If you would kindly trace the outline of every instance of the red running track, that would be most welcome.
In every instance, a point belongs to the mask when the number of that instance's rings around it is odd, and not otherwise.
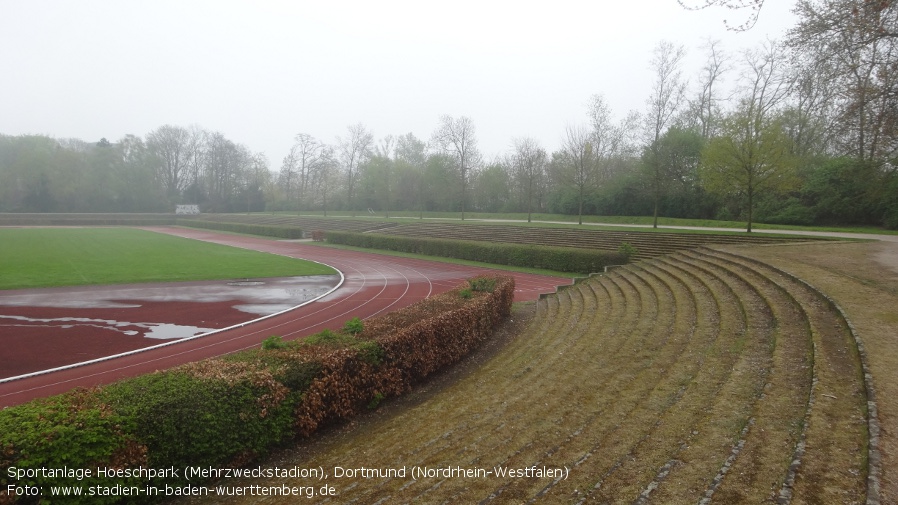
[[[0,408],[20,404],[36,398],[62,393],[77,387],[87,387],[110,383],[123,378],[169,368],[185,363],[256,347],[268,336],[279,335],[287,339],[299,338],[328,328],[335,329],[353,317],[368,318],[404,307],[430,296],[456,287],[466,279],[484,273],[501,271],[438,262],[340,250],[289,242],[170,227],[145,228],[162,233],[325,263],[341,271],[345,277],[344,283],[332,293],[314,302],[280,314],[194,339],[188,339],[70,368],[42,373],[0,383]],[[517,273],[511,273],[516,281],[515,301],[536,300],[541,293],[554,292],[557,285],[570,284],[571,280],[566,278]]]

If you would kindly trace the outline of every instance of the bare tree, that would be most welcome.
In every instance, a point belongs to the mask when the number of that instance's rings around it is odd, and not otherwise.
[[[562,154],[564,158],[564,165],[559,176],[564,184],[573,186],[576,190],[578,195],[578,224],[582,225],[583,207],[586,191],[594,186],[596,182],[596,164],[589,130],[582,126],[568,126],[562,144]]]
[[[745,10],[749,11],[747,19],[740,24],[736,25],[732,25],[726,20],[723,21],[728,30],[737,31],[745,31],[751,29],[756,23],[765,0],[699,0],[698,5],[692,5],[683,0],[677,0],[682,7],[688,10],[701,10],[713,6],[720,6],[734,11]]]
[[[659,142],[662,135],[670,125],[672,119],[684,101],[687,83],[681,77],[681,66],[686,54],[685,48],[662,40],[655,48],[651,64],[655,76],[651,93],[646,102],[647,110],[644,117],[647,143],[651,152],[647,169],[649,173],[650,185],[653,197],[653,227],[657,228],[659,205],[664,186],[664,172],[660,162],[659,149]]]
[[[408,208],[417,208],[419,212],[419,218],[423,220],[424,202],[424,196],[426,188],[424,173],[427,160],[427,146],[425,142],[417,138],[411,133],[397,137],[394,151],[397,167],[406,175],[397,181],[397,186],[404,187],[406,191],[399,190],[399,195],[404,193]],[[408,203],[414,200],[414,204]]]
[[[744,52],[744,70],[740,79],[740,95],[736,109],[723,122],[722,135],[711,140],[702,156],[702,177],[705,187],[714,192],[737,194],[746,198],[747,218],[747,232],[752,232],[753,214],[757,196],[763,192],[789,189],[795,185],[794,169],[795,160],[791,152],[791,142],[784,131],[779,112],[789,90],[790,83],[781,46],[769,41],[758,49]]]
[[[789,79],[791,86],[784,109],[781,115],[785,132],[792,140],[792,153],[802,158],[807,158],[817,154],[830,153],[834,134],[837,130],[834,126],[834,90],[832,74],[833,68],[825,61],[809,59],[805,62],[793,63],[793,68],[789,71],[793,74]]]
[[[203,188],[212,201],[213,209],[220,210],[227,210],[234,206],[233,197],[240,191],[246,189],[247,174],[251,169],[253,162],[253,155],[244,145],[236,143],[228,139],[221,132],[212,132],[207,136],[205,153],[203,157],[204,163],[200,181]]]
[[[344,139],[338,138],[339,153],[341,165],[345,175],[347,198],[347,205],[354,214],[356,210],[354,201],[356,185],[359,177],[359,166],[370,157],[374,136],[360,123],[348,127],[348,136]]]
[[[288,198],[294,194],[297,176],[297,152],[298,148],[295,143],[291,148],[287,156],[283,158],[281,167],[278,176],[278,186]]]
[[[411,133],[399,136],[396,140],[395,151],[395,155],[398,160],[404,161],[414,166],[424,167],[427,157],[427,146],[425,142],[417,138]]]
[[[304,133],[300,133],[295,136],[295,141],[291,152],[295,157],[297,180],[296,196],[297,202],[297,213],[301,212],[313,173],[317,168],[320,161],[321,153],[323,146],[320,142],[310,135]]]
[[[187,129],[171,125],[164,125],[147,134],[147,148],[158,161],[156,172],[157,179],[164,189],[166,196],[173,199],[178,197],[180,193],[189,183],[188,174],[191,151],[191,136]]]
[[[202,174],[205,161],[204,157],[206,153],[208,139],[210,134],[204,129],[197,125],[191,125],[188,130],[189,134],[188,147],[189,154],[188,157],[187,170],[184,174],[188,181],[187,186],[199,188],[201,184],[200,178]]]
[[[593,154],[596,164],[596,175],[599,180],[606,180],[611,177],[613,159],[625,150],[626,137],[631,128],[635,130],[635,117],[631,115],[618,124],[614,123],[610,108],[602,95],[598,94],[592,96],[588,105],[588,114],[591,128],[590,139]]]
[[[844,152],[863,161],[881,161],[893,156],[898,150],[898,83],[894,63],[898,57],[898,3],[890,1],[842,0],[798,0],[795,10],[800,22],[790,31],[789,42],[792,47],[832,70],[829,77],[834,86],[833,104],[837,114],[833,119],[838,128],[838,139]]]
[[[433,135],[433,142],[438,146],[440,150],[454,159],[461,184],[461,217],[464,221],[468,184],[471,171],[476,169],[481,164],[481,156],[477,148],[474,125],[470,118],[463,116],[456,119],[448,115],[442,115],[440,119],[440,123]]]
[[[721,49],[719,40],[708,40],[704,47],[707,52],[705,63],[700,72],[699,91],[695,99],[690,101],[691,111],[697,121],[699,132],[704,139],[708,139],[715,134],[716,123],[720,112],[719,86],[721,77],[729,68],[729,56]]]
[[[531,222],[534,195],[544,174],[547,161],[546,151],[533,138],[521,138],[514,141],[514,152],[511,163],[517,179],[519,180],[526,196],[527,221]]]
[[[338,185],[337,181],[340,164],[335,151],[331,146],[323,146],[320,156],[320,161],[314,173],[313,185],[320,200],[324,215],[326,217],[330,202],[334,192]]]
[[[744,69],[740,78],[738,88],[741,95],[739,99],[739,107],[745,111],[750,121],[750,126],[754,131],[759,131],[769,124],[774,118],[774,114],[788,96],[792,82],[786,66],[786,56],[782,45],[773,41],[768,41],[758,48],[746,50],[743,54],[743,61]]]
[[[397,138],[392,135],[386,135],[374,149],[375,155],[383,158],[390,159],[394,158],[397,141]]]

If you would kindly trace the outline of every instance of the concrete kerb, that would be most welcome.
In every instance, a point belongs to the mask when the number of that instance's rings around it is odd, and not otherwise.
[[[604,272],[596,272],[590,273],[584,277],[574,277],[571,284],[568,284],[556,286],[555,291],[551,293],[541,293],[539,296],[539,300],[543,300],[547,297],[555,295],[562,291],[566,290],[570,288],[595,276],[602,275],[608,271],[609,266],[606,266]],[[623,265],[615,265],[615,267],[621,266]]]

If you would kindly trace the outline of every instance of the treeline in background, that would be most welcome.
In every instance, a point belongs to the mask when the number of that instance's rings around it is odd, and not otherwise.
[[[278,165],[221,134],[198,127],[163,125],[142,137],[130,134],[113,142],[52,138],[44,135],[0,136],[0,212],[171,212],[176,203],[199,204],[203,212],[255,212],[259,211],[376,213],[481,212],[644,216],[731,220],[802,225],[868,225],[898,228],[898,2],[867,2],[843,0],[801,0],[795,6],[799,21],[782,41],[771,42],[734,54],[713,40],[700,49],[705,62],[698,73],[684,75],[685,47],[660,41],[649,64],[654,77],[644,109],[616,117],[601,93],[589,98],[583,123],[559,130],[560,147],[549,153],[536,138],[514,138],[507,152],[486,160],[478,149],[474,122],[466,116],[441,116],[430,138],[422,139],[410,134],[377,138],[363,123],[347,127],[346,135],[328,143],[302,132]]]

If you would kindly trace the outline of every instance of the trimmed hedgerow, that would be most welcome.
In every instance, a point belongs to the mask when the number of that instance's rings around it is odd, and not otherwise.
[[[566,247],[554,247],[519,244],[424,238],[393,235],[332,231],[327,234],[327,242],[360,247],[395,251],[476,261],[505,265],[545,269],[566,272],[588,273],[602,271],[606,265],[617,265],[626,263],[629,259],[627,255],[618,251],[605,251]]]
[[[252,362],[237,362],[211,359],[182,366],[167,372],[150,374],[114,384],[103,389],[99,395],[118,413],[136,421],[134,434],[148,449],[148,464],[154,468],[195,466],[238,465],[247,462],[292,435],[290,406],[286,401],[290,390],[276,379],[268,368]]]
[[[514,278],[505,276],[472,279],[467,285],[388,314],[365,321],[350,320],[343,331],[327,330],[295,342],[269,337],[261,348],[206,360],[88,390],[82,389],[0,411],[0,466],[7,468],[135,468],[234,467],[243,465],[295,436],[309,436],[322,426],[377,407],[384,399],[404,393],[429,375],[462,358],[489,335],[496,324],[509,315],[514,295]],[[150,482],[146,477],[116,478],[34,478],[16,481],[4,473],[0,477],[0,503],[15,502],[6,492],[7,485],[52,486],[142,486]],[[66,503],[138,503],[152,498],[86,496],[83,502],[68,497]],[[179,478],[152,479],[154,485],[182,485],[187,482],[183,472]],[[457,294],[470,286],[478,286],[467,301]]]
[[[134,437],[135,420],[119,413],[101,400],[96,390],[79,389],[69,393],[35,401],[0,411],[0,465],[3,469],[0,479],[0,503],[9,503],[15,500],[7,494],[8,486],[43,488],[49,494],[50,486],[100,486],[104,487],[142,485],[139,478],[98,477],[96,467],[134,468],[147,465],[147,448]],[[42,468],[53,469],[91,470],[93,475],[81,479],[77,474],[49,475],[38,473],[18,479],[18,472]],[[65,503],[114,503],[122,497],[71,497],[66,498]],[[12,477],[9,472],[15,467]]]
[[[477,292],[467,301],[457,294],[463,287],[430,298],[401,310],[367,321],[357,338],[376,344],[379,350],[377,362],[373,362],[365,348],[342,349],[322,357],[322,371],[305,393],[296,411],[297,428],[300,434],[308,435],[324,424],[349,417],[366,408],[374,401],[403,393],[431,374],[459,360],[489,336],[495,326],[509,315],[514,296],[514,279],[509,276],[491,277],[495,284],[493,292]]]
[[[178,218],[177,224],[182,226],[207,229],[230,232],[274,237],[285,239],[299,239],[303,238],[303,233],[302,229],[296,227],[243,223],[211,221]]]

